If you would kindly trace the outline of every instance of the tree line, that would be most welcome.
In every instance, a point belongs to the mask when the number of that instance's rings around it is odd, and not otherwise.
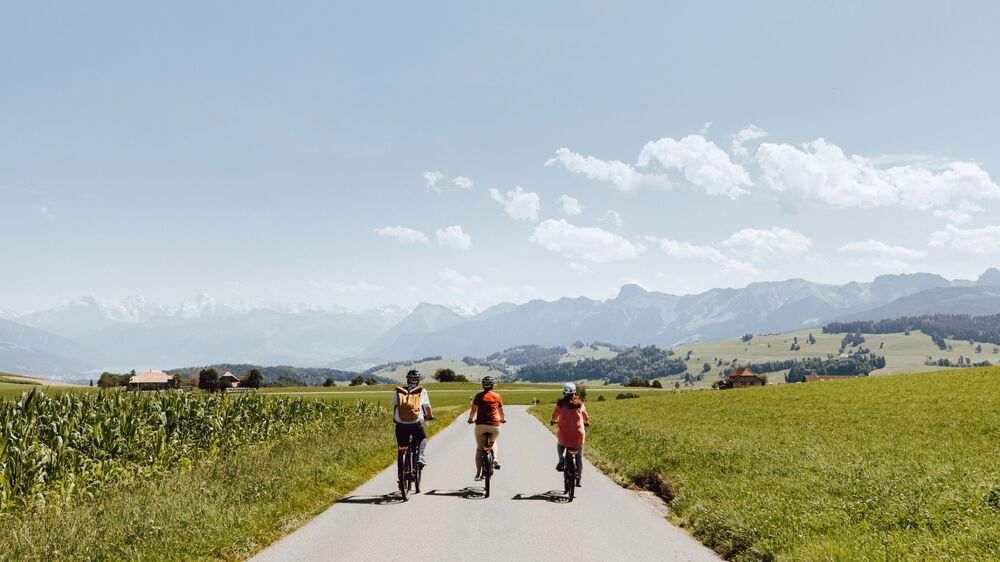
[[[623,383],[635,376],[646,380],[684,373],[687,369],[687,365],[682,359],[673,356],[675,352],[652,346],[624,348],[616,357],[608,359],[584,359],[574,362],[526,365],[517,370],[517,379],[533,382],[554,382],[587,379],[593,380],[600,379],[608,383]]]
[[[871,334],[904,333],[913,330],[919,330],[933,338],[936,344],[940,347],[944,344],[944,339],[971,340],[996,344],[1000,344],[1000,314],[977,316],[962,314],[936,314],[934,315],[911,316],[873,321],[859,321],[831,322],[823,327],[823,333],[867,333]]]

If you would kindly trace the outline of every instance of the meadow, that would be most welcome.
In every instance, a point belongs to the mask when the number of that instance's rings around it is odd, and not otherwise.
[[[694,388],[707,388],[721,376],[722,370],[728,368],[728,363],[735,359],[739,364],[756,363],[789,359],[818,357],[826,358],[828,354],[838,355],[843,334],[823,334],[820,328],[778,334],[756,335],[747,343],[738,338],[675,346],[673,350],[682,359],[691,351],[691,358],[686,361],[689,373],[696,374],[701,372],[706,361],[712,367],[703,380],[695,383]],[[875,375],[938,371],[942,368],[923,364],[928,357],[956,360],[961,356],[970,357],[975,362],[987,360],[993,363],[1000,363],[1000,354],[993,354],[994,344],[982,344],[982,352],[976,354],[975,347],[967,341],[955,340],[945,340],[952,347],[952,351],[940,350],[927,335],[919,331],[913,331],[907,336],[902,333],[884,334],[864,334],[865,340],[861,347],[869,348],[871,352],[886,357],[886,367],[871,373]],[[785,371],[768,373],[769,384],[780,384],[784,382]],[[796,338],[801,348],[796,351],[789,349]],[[662,380],[666,386],[679,377],[670,377]],[[816,339],[814,344],[806,343],[810,334]],[[716,365],[718,358],[725,363],[721,366]]]
[[[656,491],[668,501],[674,519],[727,559],[740,561],[901,560],[984,560],[1000,558],[1000,388],[1000,368],[984,368],[733,390],[664,393],[623,401],[587,402],[592,419],[586,453],[596,465],[626,483]],[[548,408],[534,408],[536,416],[548,416]]]

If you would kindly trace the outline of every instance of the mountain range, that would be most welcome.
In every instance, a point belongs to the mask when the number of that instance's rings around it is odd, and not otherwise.
[[[976,280],[948,280],[936,274],[922,273],[879,276],[872,281],[829,286],[800,279],[753,283],[743,288],[714,289],[690,296],[647,291],[637,285],[624,285],[614,299],[598,300],[582,297],[499,304],[474,315],[464,315],[442,305],[423,303],[408,312],[395,306],[359,312],[302,305],[239,308],[222,305],[202,294],[172,306],[154,306],[137,297],[121,303],[104,303],[90,296],[43,311],[0,318],[0,370],[66,378],[106,369],[129,370],[227,362],[355,369],[376,363],[441,355],[448,358],[481,357],[493,352],[523,344],[565,345],[575,341],[667,345],[734,337],[745,333],[780,332],[821,325],[830,320],[875,319],[932,313],[1000,314],[1000,270],[989,269]]]

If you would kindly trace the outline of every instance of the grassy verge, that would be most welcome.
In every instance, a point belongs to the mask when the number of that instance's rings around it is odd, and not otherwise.
[[[588,402],[592,423],[588,437],[588,455],[596,465],[628,482],[656,490],[669,501],[676,519],[704,543],[731,560],[1000,560],[1000,382],[1000,369],[991,368],[727,391],[685,392],[618,401]],[[550,414],[548,405],[533,410],[541,418]]]
[[[242,560],[301,525],[394,461],[395,443],[389,418],[373,423],[369,421],[352,422],[332,433],[319,429],[297,438],[283,440],[267,448],[246,448],[236,455],[194,465],[193,469],[176,471],[122,488],[106,490],[91,500],[66,507],[51,506],[0,521],[0,560]],[[460,408],[443,408],[435,410],[436,421],[429,424],[432,433],[444,427],[460,413]]]

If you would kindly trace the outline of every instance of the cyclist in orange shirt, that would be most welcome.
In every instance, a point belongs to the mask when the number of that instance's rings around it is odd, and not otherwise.
[[[475,425],[474,433],[476,441],[476,453],[475,458],[476,472],[475,481],[482,481],[482,459],[479,451],[486,445],[486,433],[490,433],[493,444],[494,464],[494,470],[500,470],[500,464],[498,460],[496,444],[500,431],[500,425],[506,422],[501,396],[493,391],[495,379],[488,375],[483,377],[481,381],[484,390],[476,395],[473,401],[468,422]]]

